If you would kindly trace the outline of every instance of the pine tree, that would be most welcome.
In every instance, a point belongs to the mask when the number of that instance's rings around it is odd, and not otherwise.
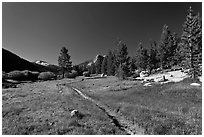
[[[107,75],[112,76],[116,75],[115,74],[115,57],[114,53],[110,50],[109,49],[107,56]]]
[[[130,71],[129,68],[129,61],[130,57],[128,57],[128,53],[126,44],[121,41],[118,41],[117,46],[118,50],[117,48],[116,59],[116,64],[117,72],[117,76],[120,76],[119,73],[124,73],[124,77],[119,77],[123,79],[128,76]],[[123,71],[124,72],[119,72],[119,71]]]
[[[175,33],[174,33],[172,34],[171,35],[171,36],[167,53],[169,54],[167,54],[168,56],[167,61],[171,67],[172,66],[177,65],[181,63],[181,56],[179,52],[179,47],[180,37],[177,37],[179,36]]]
[[[167,63],[168,57],[169,59],[168,52],[169,42],[171,37],[171,33],[167,25],[165,25],[163,26],[163,30],[162,32],[160,41],[158,49],[158,57],[160,60],[160,65],[161,69],[167,68],[169,65],[168,61]]]
[[[179,39],[176,33],[171,33],[171,32],[166,24],[165,26],[164,24],[163,29],[160,40],[158,48],[158,57],[160,61],[160,66],[162,69],[171,68],[172,66],[177,64],[176,60],[175,59],[175,53],[176,55]]]
[[[158,53],[157,49],[157,45],[155,41],[154,40],[151,44],[151,47],[149,52],[149,56],[146,57],[150,58],[148,60],[148,68],[151,75],[152,70],[157,68],[158,66],[159,59],[158,61],[157,57],[157,53]]]
[[[127,77],[127,73],[126,75],[124,70],[125,68],[124,69],[125,65],[124,64],[120,64],[117,71],[117,77],[121,80],[125,79]]]
[[[83,75],[83,72],[78,65],[74,65],[73,67],[73,71],[74,69],[78,74],[79,76]]]
[[[101,70],[102,74],[107,74],[107,56],[105,56],[103,60]]]
[[[202,61],[202,57],[201,59],[202,53],[202,25],[201,20],[199,14],[197,15],[194,14],[192,8],[190,7],[187,14],[186,19],[183,25],[183,33],[181,39],[182,39],[182,43],[183,49],[182,47],[182,52],[185,58],[184,62],[184,66],[187,68],[191,68],[190,69],[189,73],[192,78],[195,78],[199,76],[201,72],[200,65]]]
[[[58,64],[61,68],[62,69],[63,77],[64,79],[65,72],[71,72],[72,68],[72,62],[70,60],[70,55],[68,53],[68,49],[65,48],[67,47],[62,47],[59,58],[58,59]]]
[[[166,66],[164,67],[170,68],[170,67],[175,65],[178,63],[176,62],[175,61],[175,57],[178,44],[178,40],[179,40],[177,35],[176,33],[172,33],[171,35],[170,33],[168,40],[168,44],[166,46],[166,57],[167,57],[165,61],[166,61],[165,64]]]
[[[90,67],[90,74],[95,74],[96,72],[96,68],[94,63],[92,63]]]
[[[137,69],[136,62],[136,57],[132,57],[131,59],[130,66],[130,72],[136,71],[134,70]]]
[[[98,56],[97,60],[95,64],[96,72],[96,74],[101,74],[101,70],[103,58],[99,56]]]
[[[149,60],[148,50],[147,49],[143,47],[142,43],[139,43],[139,48],[137,52],[139,54],[136,55],[137,61],[137,63],[136,63],[139,68],[143,70],[147,70],[148,66]]]

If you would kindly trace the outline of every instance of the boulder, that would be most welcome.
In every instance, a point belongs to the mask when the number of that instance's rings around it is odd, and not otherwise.
[[[157,71],[162,71],[162,69],[161,68],[157,68],[156,71],[159,72]]]
[[[198,83],[192,83],[189,85],[194,86],[200,86],[200,84]]]
[[[162,76],[162,77],[155,79],[155,82],[164,82],[169,80],[164,77],[166,76]]]
[[[77,110],[76,111],[75,109],[71,111],[71,117],[74,118],[75,117],[80,119],[83,118],[84,115]]]
[[[71,117],[73,117],[77,116],[79,112],[77,111],[79,110],[72,110],[71,113]]]
[[[149,76],[149,72],[147,71],[141,71],[140,73],[140,77],[145,77]]]
[[[104,72],[102,75],[101,73],[101,77],[104,77],[105,76]]]
[[[151,83],[146,83],[142,86],[152,86]]]

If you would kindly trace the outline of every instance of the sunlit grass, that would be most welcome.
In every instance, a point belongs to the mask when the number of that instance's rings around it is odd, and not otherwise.
[[[22,86],[24,88],[8,89],[2,90],[2,133],[8,135],[55,135],[72,134],[76,135],[107,134],[127,134],[117,128],[103,111],[99,109],[92,103],[82,98],[76,94],[72,91],[65,92],[65,91],[61,93],[57,92],[57,89],[54,89],[54,83],[50,84],[47,82],[45,83],[33,84]],[[83,114],[83,118],[71,118],[70,113],[73,109],[76,109]]]
[[[119,81],[112,77],[107,79],[95,80],[89,80],[73,84],[77,87],[81,88],[85,93],[93,98],[102,102],[108,106],[113,110],[125,116],[129,120],[138,124],[142,127],[146,129],[146,134],[202,134],[202,93],[201,86],[199,87],[191,86],[190,83],[195,81],[188,79],[177,83],[157,84],[153,83],[153,87],[144,87],[142,83],[138,82]],[[130,88],[123,88],[128,85]],[[129,86],[132,85],[132,88]]]

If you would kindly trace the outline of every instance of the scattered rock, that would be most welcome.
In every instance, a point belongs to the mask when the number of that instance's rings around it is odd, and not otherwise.
[[[141,71],[140,76],[141,77],[145,77],[149,76],[149,75],[148,71]]]
[[[202,76],[201,76],[199,77],[198,77],[200,82],[202,82]]]
[[[145,79],[144,81],[151,82],[155,82],[153,78],[149,79]]]
[[[145,80],[144,79],[140,77],[136,77],[138,78],[135,78],[135,80],[141,81]]]
[[[200,86],[200,84],[198,83],[192,83],[189,85],[194,86]]]
[[[157,68],[156,70],[157,72],[163,70],[161,68]]]
[[[163,76],[157,79],[155,79],[155,82],[164,82],[169,80],[164,77],[166,76]]]
[[[101,73],[101,77],[104,77],[105,76],[104,72],[102,75]]]
[[[80,119],[83,118],[84,114],[81,113],[77,110],[72,110],[71,112],[71,116],[72,118],[75,117]]]
[[[146,83],[142,86],[152,86],[151,83]]]
[[[72,110],[71,113],[71,117],[73,117],[77,116],[79,112],[77,111],[79,110]]]

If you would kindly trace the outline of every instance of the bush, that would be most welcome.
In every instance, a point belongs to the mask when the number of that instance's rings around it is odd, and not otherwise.
[[[8,88],[16,88],[16,84],[11,83],[7,82],[2,82],[2,87],[3,89]]]
[[[34,72],[27,70],[23,70],[25,71],[13,71],[8,73],[6,78],[20,81],[27,80],[33,80],[31,81],[36,80],[37,80],[39,73],[40,72]]]
[[[68,78],[74,78],[78,76],[78,75],[77,71],[73,71],[72,73],[65,73],[65,77]]]
[[[33,72],[28,70],[23,70],[25,71],[21,71],[24,73],[25,79],[26,80],[32,80],[33,81],[38,79],[38,75],[41,73],[37,72]]]
[[[6,72],[2,71],[2,78],[3,80],[7,78],[8,76],[8,74]]]
[[[83,76],[88,77],[90,77],[90,73],[88,71],[84,71],[86,72],[83,72]]]
[[[31,78],[31,80],[37,80],[40,73],[38,72],[30,72],[32,73]]]
[[[55,74],[51,72],[41,72],[38,77],[38,79],[43,80],[49,80],[56,79],[57,78]]]
[[[8,74],[8,79],[19,80],[19,81],[24,80],[26,80],[26,76],[25,76],[24,72],[20,71],[16,71],[18,70],[10,72]]]

